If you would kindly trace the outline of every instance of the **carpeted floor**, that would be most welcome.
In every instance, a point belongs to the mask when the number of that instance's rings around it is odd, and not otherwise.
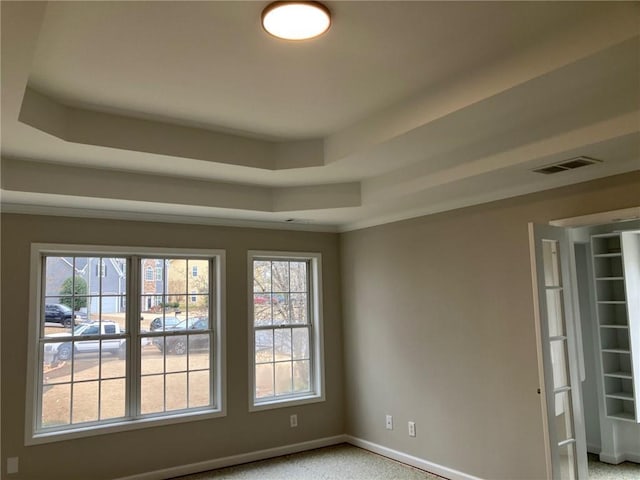
[[[175,480],[441,480],[443,478],[347,444],[338,445],[246,464],[176,478]],[[597,455],[589,454],[589,480],[640,480],[640,464],[626,462],[619,465],[612,465],[599,462]]]
[[[344,444],[247,464],[187,476],[179,477],[179,480],[366,480],[442,480],[440,477],[350,445]]]
[[[601,462],[598,460],[598,456],[593,454],[589,454],[588,458],[589,480],[640,480],[640,464],[628,462],[625,462],[618,465],[613,465]]]

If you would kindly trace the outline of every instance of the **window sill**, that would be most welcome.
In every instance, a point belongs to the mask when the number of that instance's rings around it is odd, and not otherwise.
[[[63,430],[38,432],[26,437],[25,446],[35,445],[62,441],[79,438],[95,436],[126,431],[150,428],[167,425],[190,422],[222,417],[227,416],[225,411],[218,409],[209,409],[196,412],[180,413],[173,415],[165,415],[161,417],[149,417],[132,420],[115,421],[107,424],[83,426],[79,425],[75,428],[70,428]]]
[[[249,412],[252,412],[273,409],[289,407],[326,401],[325,400],[324,394],[308,394],[310,395],[295,397],[289,397],[278,399],[271,399],[267,401],[256,402],[254,398],[250,404]]]

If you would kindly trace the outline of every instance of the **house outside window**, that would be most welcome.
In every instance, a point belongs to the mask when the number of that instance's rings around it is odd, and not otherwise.
[[[249,252],[250,312],[251,351],[250,368],[251,388],[250,409],[257,410],[320,401],[324,400],[321,280],[321,254],[309,253]]]
[[[26,444],[34,444],[156,425],[224,415],[222,398],[224,345],[222,315],[224,252],[209,250],[151,249],[33,244],[31,274],[39,280],[33,290],[29,332],[30,340],[27,429],[29,433]],[[140,320],[147,308],[147,297],[154,297],[154,305],[167,305],[169,300],[182,301],[180,323],[172,329],[151,330]],[[147,260],[184,264],[182,287],[177,287],[178,281],[159,294],[146,282]],[[107,282],[111,275],[96,278],[90,265],[113,264],[115,271],[121,271],[120,284]],[[204,266],[209,275],[194,287],[187,273],[190,261]],[[55,318],[53,312],[74,312],[72,321]],[[174,317],[174,312],[165,309],[152,313],[156,317]],[[52,304],[62,304],[66,309],[49,309]],[[123,311],[111,308],[112,304],[126,307]],[[77,315],[83,308],[84,316]],[[135,277],[144,279],[132,282]]]

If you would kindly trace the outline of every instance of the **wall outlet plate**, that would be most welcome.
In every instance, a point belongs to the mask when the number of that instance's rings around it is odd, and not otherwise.
[[[413,421],[409,421],[408,424],[408,433],[410,437],[415,437],[416,435],[416,431],[415,422]]]
[[[387,413],[385,421],[385,425],[386,429],[391,430],[393,429],[393,419],[392,415],[388,415]]]
[[[293,428],[298,426],[298,421],[297,414],[293,414],[291,415],[290,416],[290,427]]]

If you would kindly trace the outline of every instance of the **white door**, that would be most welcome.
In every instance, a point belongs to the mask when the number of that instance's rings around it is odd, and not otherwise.
[[[539,352],[541,356],[544,381],[541,390],[544,397],[546,409],[548,452],[552,480],[582,480],[588,478],[584,418],[577,349],[577,335],[571,300],[572,291],[570,281],[570,246],[566,229],[542,225],[531,225],[530,230],[533,250],[534,290],[537,294],[538,309],[536,317],[538,322]]]

